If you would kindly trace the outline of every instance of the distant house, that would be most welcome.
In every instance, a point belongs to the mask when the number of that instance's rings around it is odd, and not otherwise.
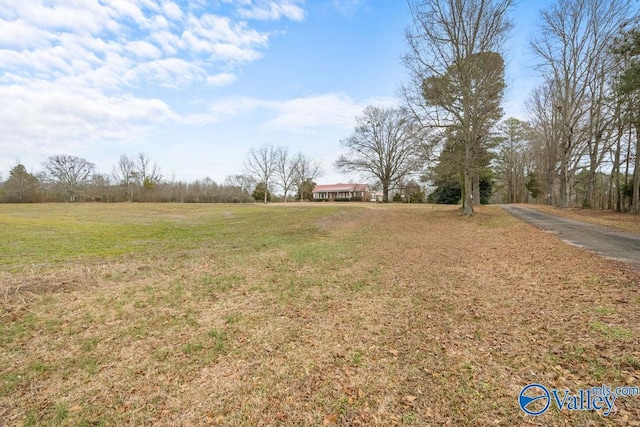
[[[316,185],[313,190],[313,197],[314,201],[369,201],[371,196],[369,186],[366,184],[356,184],[351,183],[347,184]]]

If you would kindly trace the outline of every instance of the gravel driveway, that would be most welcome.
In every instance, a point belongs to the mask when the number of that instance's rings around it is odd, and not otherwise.
[[[640,234],[587,223],[580,221],[559,217],[521,206],[501,205],[503,209],[512,215],[542,230],[556,235],[565,242],[598,254],[606,258],[624,262],[640,272]]]

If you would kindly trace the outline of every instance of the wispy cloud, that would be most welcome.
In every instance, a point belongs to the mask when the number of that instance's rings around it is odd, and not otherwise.
[[[346,16],[350,16],[354,15],[357,11],[361,9],[365,6],[366,0],[334,0],[333,3],[334,7],[342,14]]]
[[[284,17],[294,21],[303,21],[305,18],[305,10],[297,4],[299,2],[291,1],[258,1],[256,2],[248,2],[247,7],[240,8],[239,12],[242,17],[247,19],[266,20],[278,20]]]
[[[81,146],[92,140],[112,140],[125,141],[134,140],[144,133],[155,124],[167,120],[172,121],[176,119],[176,113],[162,101],[157,99],[142,99],[127,95],[118,95],[108,96],[94,89],[78,89],[66,88],[50,83],[41,81],[22,85],[0,86],[0,99],[11,99],[10,103],[0,103],[0,134],[4,135],[0,142],[0,151],[11,153],[15,147],[37,143],[40,150],[48,152]]]
[[[339,126],[350,127],[354,122],[354,118],[362,112],[363,106],[355,102],[346,95],[332,94],[326,94],[324,95],[293,99],[279,103],[273,105],[273,110],[277,113],[276,117],[269,121],[266,126],[271,129],[284,130],[295,132],[301,132],[306,129],[327,126]]]
[[[322,127],[341,127],[347,130],[354,125],[356,116],[360,115],[366,106],[372,104],[386,106],[392,106],[397,105],[397,99],[383,98],[368,99],[363,102],[357,102],[348,96],[343,94],[328,93],[320,95],[295,98],[287,100],[263,100],[254,98],[240,97],[219,100],[209,106],[207,115],[198,115],[199,120],[204,123],[210,123],[250,113],[258,110],[262,110],[271,116],[262,125],[265,130],[274,132],[301,133]]]
[[[252,20],[304,20],[304,11],[298,2],[291,0],[254,1],[244,0],[228,2],[225,10],[218,2],[194,1],[146,0],[80,1],[74,0],[0,0],[0,99],[0,132],[3,136],[0,149],[6,152],[16,144],[84,144],[110,139],[142,137],[149,129],[170,121],[186,121],[171,105],[171,98],[162,99],[149,98],[156,88],[186,88],[201,84],[218,87],[234,84],[239,67],[258,59],[267,47],[272,29],[252,27]],[[205,112],[202,117],[211,117],[211,112]]]

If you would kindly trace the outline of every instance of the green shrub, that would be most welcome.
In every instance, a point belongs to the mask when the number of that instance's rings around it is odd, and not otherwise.
[[[437,187],[435,191],[430,194],[427,199],[428,203],[445,204],[458,204],[462,196],[462,193],[460,183],[456,181],[446,181]]]

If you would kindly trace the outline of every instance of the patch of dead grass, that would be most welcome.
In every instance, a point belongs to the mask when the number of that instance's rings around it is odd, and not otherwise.
[[[114,263],[98,267],[68,265],[39,278],[27,272],[20,275],[5,274],[0,340],[0,421],[8,425],[47,423],[59,425],[93,424],[170,425],[619,425],[640,418],[639,398],[619,398],[615,413],[606,418],[594,413],[561,413],[553,408],[537,419],[525,416],[516,404],[519,391],[530,382],[574,390],[601,385],[637,385],[640,378],[640,275],[618,264],[595,256],[520,223],[497,208],[483,207],[470,219],[455,210],[422,206],[386,205],[364,210],[350,208],[318,221],[318,241],[327,247],[313,248],[304,257],[289,248],[265,248],[243,255],[223,255],[204,248],[176,261],[169,252],[165,258]]]

